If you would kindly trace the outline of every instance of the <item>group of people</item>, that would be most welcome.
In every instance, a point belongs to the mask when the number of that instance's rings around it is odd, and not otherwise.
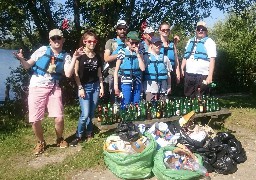
[[[94,50],[96,44],[98,39],[96,34],[91,31],[87,31],[82,35],[79,48],[74,52],[72,57],[62,49],[65,39],[61,30],[55,28],[49,32],[49,46],[43,46],[36,50],[31,56],[29,60],[25,59],[21,50],[14,54],[25,69],[32,69],[33,73],[30,81],[28,101],[29,111],[29,122],[31,122],[33,130],[38,141],[33,152],[37,155],[43,153],[46,148],[41,121],[43,120],[45,110],[47,107],[49,117],[55,117],[55,128],[57,137],[56,144],[61,148],[67,148],[68,144],[63,137],[64,126],[62,97],[59,82],[63,74],[67,77],[71,77],[73,73],[78,87],[78,94],[81,110],[81,114],[79,118],[76,133],[76,137],[69,145],[76,146],[82,139],[85,133],[86,140],[91,140],[93,133],[93,127],[92,120],[99,98],[104,95],[103,80],[109,82],[109,91],[112,103],[114,101],[114,97],[122,94],[121,107],[125,108],[129,103],[139,103],[141,93],[145,94],[146,101],[164,99],[166,94],[170,94],[172,81],[180,82],[181,77],[185,77],[184,90],[185,96],[195,97],[200,89],[202,94],[207,88],[201,88],[201,84],[208,84],[212,82],[216,53],[216,46],[213,40],[208,37],[206,24],[201,21],[197,23],[196,31],[196,35],[187,42],[184,58],[181,65],[179,63],[176,46],[180,38],[175,36],[173,41],[169,40],[170,32],[170,24],[163,22],[159,27],[159,36],[157,36],[153,28],[149,26],[143,28],[142,37],[141,39],[137,31],[128,31],[128,24],[123,20],[119,20],[115,26],[117,36],[107,41],[105,47],[104,56],[104,62],[101,58]],[[106,75],[104,78],[102,71],[103,61],[108,68],[104,69]]]

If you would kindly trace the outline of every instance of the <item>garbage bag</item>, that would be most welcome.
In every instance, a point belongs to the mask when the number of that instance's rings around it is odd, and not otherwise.
[[[153,163],[153,158],[156,151],[157,145],[154,139],[150,134],[146,132],[144,135],[145,136],[150,139],[149,143],[145,149],[140,153],[131,154],[115,153],[111,153],[104,150],[104,161],[106,165],[112,172],[113,173],[120,178],[125,179],[141,179],[145,178],[150,177],[152,173]]]
[[[172,151],[177,147],[171,146],[165,146],[167,147],[162,147],[157,153],[154,158],[154,166],[152,170],[154,174],[157,178],[159,180],[181,180],[198,179],[202,174],[198,171],[182,170],[170,169],[165,166],[164,161],[164,153],[167,151]],[[196,154],[195,155],[197,156],[200,165],[203,165],[202,158],[200,155]]]
[[[139,129],[136,125],[131,122],[125,122],[123,121],[119,123],[117,128],[116,130],[116,134],[119,135],[120,139],[122,139],[124,141],[130,141],[134,142],[138,140],[139,139],[141,134],[140,135],[140,131]]]

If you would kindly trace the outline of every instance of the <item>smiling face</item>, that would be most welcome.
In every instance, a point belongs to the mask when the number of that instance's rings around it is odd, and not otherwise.
[[[152,43],[152,51],[156,53],[157,54],[161,53],[160,52],[160,50],[162,46],[162,42],[160,41],[156,41],[158,42]]]
[[[55,35],[55,36],[50,37],[49,42],[50,40],[50,45],[53,49],[60,50],[62,49],[63,45],[63,44],[65,40],[63,37]]]
[[[196,35],[198,39],[201,39],[207,36],[207,28],[203,26],[199,25],[201,26],[197,26],[196,31]]]
[[[117,36],[122,39],[123,38],[125,38],[127,33],[127,27],[124,25],[120,25],[116,28]]]
[[[159,34],[163,37],[168,37],[170,34],[170,25],[166,24],[162,24],[159,29]]]
[[[84,35],[83,41],[84,47],[86,50],[93,51],[96,45],[97,41],[98,40],[94,37],[96,36],[90,35]]]

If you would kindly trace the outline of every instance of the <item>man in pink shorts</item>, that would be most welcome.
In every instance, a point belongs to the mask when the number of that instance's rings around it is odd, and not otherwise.
[[[44,139],[43,130],[41,120],[43,120],[46,107],[47,107],[49,115],[47,116],[55,118],[55,129],[57,138],[56,142],[58,147],[63,148],[68,147],[68,143],[64,140],[63,135],[64,126],[63,111],[62,96],[61,89],[59,86],[59,81],[63,74],[67,77],[71,77],[73,73],[74,65],[77,58],[83,54],[83,49],[82,47],[75,51],[73,58],[67,53],[62,50],[63,44],[65,40],[62,31],[58,29],[54,29],[49,32],[49,46],[43,46],[36,50],[31,56],[29,60],[28,60],[23,57],[22,48],[18,53],[14,53],[15,57],[21,62],[23,68],[27,69],[32,68],[33,75],[30,80],[28,100],[29,110],[29,121],[32,125],[33,130],[38,141],[37,145],[35,146],[34,153],[36,155],[43,153],[46,147],[46,143]]]

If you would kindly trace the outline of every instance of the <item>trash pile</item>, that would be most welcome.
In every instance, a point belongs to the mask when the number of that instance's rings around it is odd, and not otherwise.
[[[231,133],[225,132],[220,132],[216,133],[211,127],[199,125],[194,122],[195,111],[191,112],[183,116],[177,121],[169,123],[158,122],[150,126],[143,124],[135,125],[132,121],[119,123],[115,133],[107,138],[104,144],[104,159],[107,166],[114,174],[123,179],[141,179],[150,177],[153,173],[159,180],[178,179],[187,179],[198,178],[201,176],[209,177],[209,173],[214,172],[222,174],[227,174],[234,173],[237,169],[237,164],[246,161],[246,153],[241,144]]]

